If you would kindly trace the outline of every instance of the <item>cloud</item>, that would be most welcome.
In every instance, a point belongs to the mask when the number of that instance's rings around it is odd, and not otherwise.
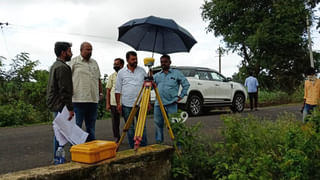
[[[109,0],[92,0],[88,1],[80,0],[13,0],[0,0],[0,22],[8,22],[12,24],[8,27],[5,27],[0,35],[0,54],[10,58],[23,51],[30,53],[32,59],[38,59],[40,62],[39,68],[44,69],[49,69],[49,67],[55,59],[53,48],[55,41],[68,41],[74,43],[72,48],[74,56],[78,55],[80,44],[84,41],[88,41],[92,43],[94,49],[93,56],[100,65],[101,74],[109,74],[113,72],[112,65],[114,58],[119,57],[124,58],[126,51],[133,49],[127,45],[117,41],[118,33],[118,27],[128,21],[135,18],[140,18],[152,15],[161,17],[174,19],[178,24],[186,29],[195,37],[198,42],[192,49],[190,53],[177,53],[170,55],[173,59],[173,64],[178,65],[207,66],[216,69],[218,68],[216,50],[220,43],[220,39],[215,37],[211,34],[205,32],[206,23],[201,19],[201,10],[202,0],[193,0],[189,1],[181,0],[164,0],[160,1],[150,0],[136,0],[134,1],[122,0],[113,1]],[[227,76],[235,72],[239,63],[239,56],[237,58],[226,56],[225,64],[228,68]],[[152,53],[138,51],[139,61],[139,65],[142,65],[142,59],[152,55]],[[155,65],[159,65],[159,59],[160,55],[155,54],[156,61]]]

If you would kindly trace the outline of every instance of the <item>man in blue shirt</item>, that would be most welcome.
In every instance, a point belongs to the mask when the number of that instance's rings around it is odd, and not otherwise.
[[[249,72],[249,77],[246,78],[244,86],[247,87],[248,92],[250,101],[250,108],[252,112],[253,108],[253,100],[254,98],[255,105],[255,109],[257,112],[258,108],[257,110],[258,94],[258,88],[259,84],[256,78],[254,76],[253,78],[253,73],[251,72]]]
[[[183,97],[187,95],[187,91],[190,86],[189,82],[179,70],[173,69],[170,68],[171,61],[169,55],[162,55],[160,60],[162,71],[161,71],[153,76],[154,81],[157,85],[161,100],[167,113],[168,114],[172,114],[178,112],[178,108],[177,104]],[[155,138],[157,143],[163,143],[163,131],[164,121],[160,109],[159,102],[156,100],[154,107],[154,120],[155,124],[156,132]],[[178,95],[180,84],[182,88],[180,95]]]

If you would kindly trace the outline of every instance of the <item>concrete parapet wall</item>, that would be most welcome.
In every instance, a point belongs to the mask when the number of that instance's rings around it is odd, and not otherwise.
[[[118,152],[115,158],[109,159],[93,164],[87,164],[72,162],[60,165],[55,165],[26,170],[0,175],[0,179],[9,180],[87,180],[91,179],[106,180],[110,179],[115,180],[119,180],[128,179],[133,180],[137,179],[142,180],[165,180],[170,178],[170,172],[171,166],[170,159],[174,151],[171,146],[159,145],[153,145],[139,148],[137,152],[133,150],[129,150]]]

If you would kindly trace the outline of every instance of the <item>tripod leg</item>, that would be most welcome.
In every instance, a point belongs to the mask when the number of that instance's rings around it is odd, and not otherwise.
[[[134,149],[135,149],[139,148],[141,141],[142,141],[144,129],[146,118],[148,108],[149,100],[150,96],[151,86],[150,87],[146,87],[146,88],[143,93],[141,102],[140,106],[140,110],[139,114],[136,128],[135,133],[134,142],[135,140],[135,145]]]
[[[137,106],[137,104],[139,100],[141,95],[145,88],[143,86],[140,90],[139,94],[137,98],[134,103],[133,107],[125,124],[122,132],[121,135],[120,139],[117,145],[117,152],[119,149],[119,147],[123,140],[130,127],[131,126],[138,109]]]

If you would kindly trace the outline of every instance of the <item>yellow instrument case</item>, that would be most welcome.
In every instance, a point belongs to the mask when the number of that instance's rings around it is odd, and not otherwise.
[[[116,151],[117,145],[114,141],[112,141],[95,140],[90,142],[89,142],[72,146],[70,150],[71,154],[71,160],[73,161],[87,163],[93,163],[117,156],[116,155]]]

